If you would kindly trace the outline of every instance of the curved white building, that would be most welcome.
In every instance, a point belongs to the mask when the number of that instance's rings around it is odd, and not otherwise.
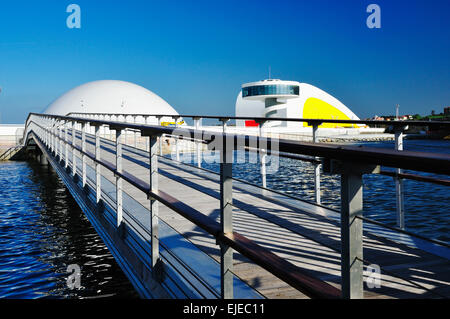
[[[292,118],[325,119],[358,120],[360,119],[347,107],[341,102],[329,94],[320,89],[309,84],[292,81],[285,81],[274,79],[243,84],[242,89],[237,98],[236,105],[236,116],[249,117],[275,117]],[[286,127],[293,128],[306,127],[308,123],[294,122],[269,121],[266,126],[271,127]],[[342,127],[358,127],[355,125],[325,123],[319,127],[329,128]],[[237,126],[257,126],[254,121],[249,120],[247,121],[237,121]]]
[[[101,113],[124,114],[147,114],[156,115],[161,114],[178,115],[174,108],[156,94],[143,87],[129,82],[114,80],[102,80],[100,81],[88,82],[69,91],[61,96],[48,106],[44,113],[58,115],[66,115],[71,112],[84,113]],[[166,119],[163,118],[162,121],[171,121],[170,117]]]

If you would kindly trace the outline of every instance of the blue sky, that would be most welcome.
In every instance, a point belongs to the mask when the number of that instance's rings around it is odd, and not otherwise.
[[[133,0],[9,1],[1,0],[0,8],[0,123],[22,123],[29,112],[39,112],[60,95],[72,88],[88,81],[104,79],[116,79],[134,82],[155,92],[183,114],[234,115],[235,100],[242,83],[267,78],[269,64],[272,70],[272,77],[309,83],[318,86],[338,98],[362,118],[383,114],[393,114],[397,103],[404,114],[428,114],[433,110],[439,113],[450,101],[450,0],[413,1],[393,0],[306,0],[263,0],[217,0],[167,1]],[[81,29],[69,29],[66,25],[66,8],[71,2],[81,6]],[[371,2],[381,6],[381,29],[368,29],[366,8]]]

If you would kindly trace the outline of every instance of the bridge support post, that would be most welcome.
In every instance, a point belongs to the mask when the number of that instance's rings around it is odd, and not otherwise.
[[[122,223],[122,203],[123,199],[122,192],[122,178],[116,173],[116,203],[117,223],[117,227],[120,227]],[[116,172],[120,174],[122,173],[122,129],[116,128]]]
[[[227,147],[227,142],[224,137],[221,153],[220,164],[220,220],[223,234],[233,234],[232,204],[232,171],[233,147]],[[220,242],[221,260],[221,295],[222,299],[233,299],[233,252],[232,248]]]
[[[321,193],[320,174],[321,164],[319,163],[320,164],[315,163],[314,166],[314,179],[315,197],[315,201],[317,204],[321,204]],[[318,143],[318,131],[320,123],[315,122],[315,123],[307,124],[313,126],[313,143]]]
[[[48,166],[49,164],[46,156],[42,153],[38,156],[38,157],[40,165],[43,166]]]
[[[361,218],[363,215],[363,182],[362,178],[363,174],[374,174],[380,172],[380,167],[376,165],[372,165],[348,162],[343,162],[331,160],[327,160],[326,171],[333,174],[341,174],[341,281],[342,297],[345,299],[359,299],[363,298],[363,222]]]
[[[404,186],[403,179],[397,176],[393,179],[395,180],[396,200],[397,221],[397,225],[400,229],[405,230],[405,224],[404,193]],[[404,132],[409,126],[401,126],[399,127],[395,127],[394,131],[395,133],[395,149],[403,152],[403,144]],[[396,171],[397,174],[401,174],[403,169],[397,168]]]
[[[160,258],[159,251],[159,224],[158,201],[153,198],[150,193],[149,197],[150,203],[150,211],[151,241],[151,247],[152,267],[155,271],[155,275],[157,273],[155,268],[158,263]],[[150,172],[149,179],[150,191],[156,193],[158,189],[158,137],[153,135],[154,136],[149,136],[149,159],[150,167],[149,174]]]

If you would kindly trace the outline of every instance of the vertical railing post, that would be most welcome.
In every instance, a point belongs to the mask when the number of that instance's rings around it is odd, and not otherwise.
[[[176,141],[175,143],[176,149],[176,161],[178,161],[179,163],[180,159],[179,139],[176,135],[175,137]],[[178,127],[178,122],[180,118],[179,117],[175,117],[175,127]]]
[[[77,171],[76,156],[76,130],[77,122],[72,122],[72,176],[75,176]]]
[[[315,201],[317,204],[321,204],[321,193],[320,174],[321,164],[319,163],[314,163],[314,185],[315,193],[314,191],[315,197]],[[319,142],[318,137],[318,133],[319,125],[323,124],[322,123],[314,122],[312,124],[308,123],[308,125],[312,125],[313,129],[313,140],[312,138],[313,143],[317,143]],[[317,156],[315,160],[318,160]]]
[[[58,154],[58,141],[57,137],[58,127],[57,129],[58,122],[55,118],[54,120],[54,130],[53,128],[54,136],[54,153],[56,158]]]
[[[110,135],[110,139],[112,142],[113,138],[113,131],[109,125],[108,128]],[[114,117],[113,119],[114,115],[110,115],[109,117],[109,121],[113,121],[114,119]]]
[[[86,185],[86,154],[85,156],[86,150],[86,134],[87,124],[88,123],[84,122],[80,125],[82,125],[82,143],[81,147],[82,151],[82,186],[85,187]]]
[[[232,202],[232,171],[233,149],[224,137],[223,142],[222,149],[220,153],[220,219],[222,231],[225,234],[233,234]],[[233,252],[232,248],[220,242],[221,264],[221,295],[222,299],[233,299]]]
[[[152,267],[156,266],[159,259],[159,222],[158,205],[158,201],[153,198],[151,194],[153,193],[157,193],[158,189],[158,142],[157,144],[158,139],[156,135],[151,135],[153,136],[149,136],[149,178],[150,192],[149,196],[150,204],[150,217],[151,233]]]
[[[45,125],[46,141],[46,145],[48,149],[50,146],[50,139],[49,124],[49,120],[47,117],[45,120]]]
[[[228,124],[229,119],[225,118],[223,118],[219,120],[222,122],[222,131],[224,135],[226,132],[227,126],[227,122]]]
[[[61,121],[60,122],[59,129],[59,133],[60,151],[60,162],[61,164],[64,159],[65,151],[64,145],[63,128],[65,124],[65,121],[63,120]]]
[[[57,158],[59,155],[59,162],[63,161],[62,160],[62,137],[61,139],[62,133],[62,128],[61,128],[63,121],[59,120],[57,120],[57,130],[56,128],[57,134]]]
[[[162,156],[163,156],[163,135],[159,135],[161,136],[158,136],[159,146],[159,155]],[[161,126],[162,124],[162,117],[160,116],[157,117],[158,121],[158,125]]]
[[[147,126],[149,123],[149,116],[144,116],[144,122]],[[145,145],[145,150],[149,152],[150,152],[149,146],[151,144],[146,142]],[[141,135],[142,137],[142,134]]]
[[[366,165],[357,163],[330,161],[328,166],[331,173],[337,174],[341,174],[341,275],[342,297],[346,299],[358,299],[363,298],[363,220],[359,217],[363,217],[363,174],[371,174],[380,172],[379,166],[373,165]]]
[[[345,173],[341,175],[341,254],[342,297],[346,299],[352,298],[363,299],[363,238],[362,220],[356,217],[362,215],[362,176],[358,174]]]
[[[136,130],[134,130],[134,147],[137,148],[137,137],[138,131]],[[133,123],[136,124],[137,122],[137,116],[133,116]]]
[[[196,142],[196,153],[197,165],[200,169],[202,165],[201,150],[202,145],[200,142]],[[195,117],[194,120],[194,126],[196,131],[199,132],[200,132],[201,126],[201,121],[202,119],[198,117]],[[197,136],[198,139],[200,139],[203,137],[201,136]],[[197,133],[197,135],[200,135],[200,133]]]
[[[122,129],[116,127],[116,172],[119,174],[116,174],[116,203],[117,223],[117,227],[120,227],[122,223],[122,203],[123,199],[122,194],[122,178],[118,175],[122,173]]]
[[[405,230],[405,220],[404,197],[404,186],[403,179],[397,175],[402,173],[402,169],[398,168],[396,170],[397,176],[393,179],[395,179],[396,201],[397,221],[397,225],[400,229]],[[396,126],[394,129],[395,135],[395,149],[399,151],[403,151],[403,145],[404,131],[409,127],[405,126],[399,126],[401,127]]]
[[[95,157],[96,161],[95,165],[96,173],[96,200],[97,204],[99,204],[101,200],[101,166],[99,162],[100,162],[101,158],[101,154],[100,133],[101,125],[96,125],[95,128]]]
[[[124,134],[124,139],[123,143],[126,145],[127,145],[128,135],[128,130],[126,127],[124,130],[123,136]],[[128,117],[127,115],[123,115],[124,119],[124,122],[127,123],[127,119]]]
[[[48,133],[48,147],[50,151],[51,154],[52,150],[52,119],[50,118],[49,117],[47,125]]]
[[[54,121],[54,153],[56,158],[58,155],[58,144],[59,142],[57,137],[58,135],[58,121],[56,118]]]
[[[65,142],[65,169],[69,168],[68,167],[69,158],[68,155],[68,147],[69,142],[68,137],[68,129],[71,122],[70,121],[66,121],[65,126],[65,136],[64,140]]]
[[[55,148],[55,139],[54,132],[55,122],[53,118],[51,120],[51,130],[50,128],[51,136],[51,153],[54,154]]]
[[[54,148],[54,121],[52,117],[50,120],[50,130],[49,128],[50,136],[50,147],[51,153],[53,156]]]
[[[260,163],[260,169],[262,180],[262,187],[265,188],[267,187],[266,176],[266,167],[267,155],[265,147],[261,147],[261,140],[259,139],[259,143]],[[264,131],[263,130],[265,122],[266,121],[260,121],[259,124],[259,137],[263,138]],[[267,147],[267,145],[264,146]]]

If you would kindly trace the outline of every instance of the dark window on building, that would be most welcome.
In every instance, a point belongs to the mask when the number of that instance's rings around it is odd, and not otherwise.
[[[242,89],[242,96],[244,97],[264,95],[299,95],[299,86],[293,85],[287,85],[281,84],[279,85],[264,85],[247,87]]]

